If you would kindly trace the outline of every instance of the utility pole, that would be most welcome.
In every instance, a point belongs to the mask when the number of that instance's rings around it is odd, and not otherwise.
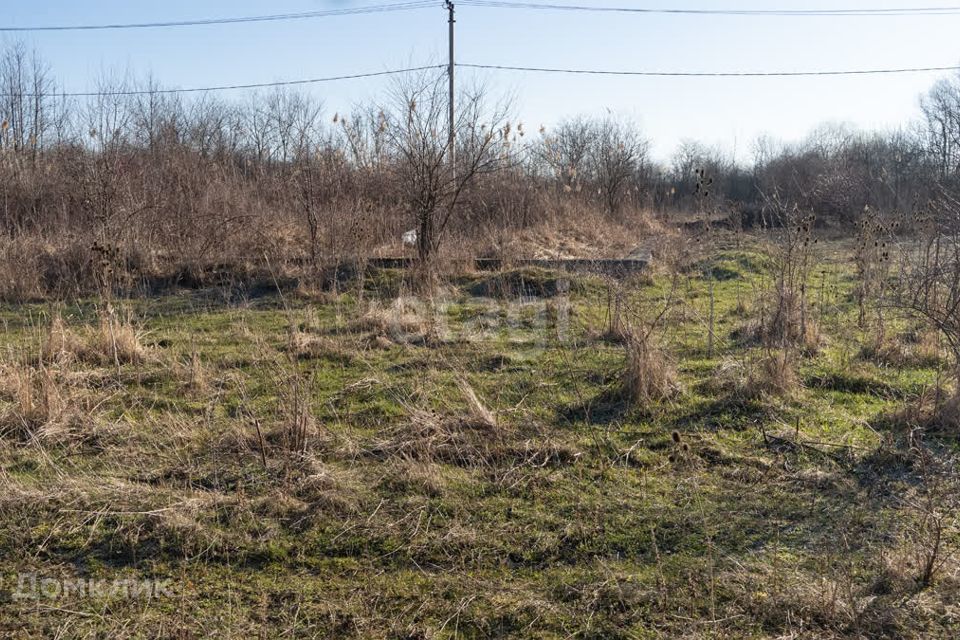
[[[454,32],[455,18],[454,13],[455,7],[452,0],[445,0],[445,7],[448,11],[449,43],[449,56],[448,71],[449,89],[448,106],[449,110],[448,115],[448,151],[451,169],[454,176],[456,167],[455,132],[455,84],[454,73],[455,69],[454,48]]]

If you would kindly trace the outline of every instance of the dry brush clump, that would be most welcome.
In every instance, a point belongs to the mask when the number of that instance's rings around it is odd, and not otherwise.
[[[921,473],[923,480],[918,490],[907,490],[902,498],[904,505],[904,511],[900,525],[895,534],[895,543],[884,555],[885,579],[897,583],[901,591],[913,594],[935,587],[942,580],[955,589],[959,586],[958,575],[960,571],[956,556],[958,550],[956,542],[959,529],[956,514],[955,486],[948,491],[941,490],[942,479],[933,481],[924,469]]]
[[[661,249],[669,245],[676,232],[655,219],[650,211],[639,209],[631,213],[628,221],[612,220],[603,212],[583,202],[564,195],[553,194],[545,198],[544,210],[550,212],[550,216],[536,223],[517,230],[501,226],[493,226],[485,233],[489,238],[479,248],[478,254],[482,257],[498,258],[508,265],[513,258],[529,258],[549,260],[576,258],[626,258],[631,256],[643,242],[651,237],[657,237],[655,265],[669,249],[661,253]]]
[[[859,222],[854,259],[856,270],[856,280],[855,295],[858,307],[858,324],[862,330],[872,329],[872,340],[875,345],[880,345],[884,342],[886,325],[884,311],[890,303],[885,299],[889,282],[889,271],[894,255],[894,244],[895,236],[900,226],[900,221],[886,219],[877,211],[867,206]]]
[[[210,372],[204,362],[199,351],[194,347],[184,361],[178,362],[178,371],[180,379],[183,381],[183,387],[185,391],[195,394],[202,394],[208,391],[211,383]]]
[[[813,236],[815,216],[801,210],[797,204],[785,202],[776,193],[766,199],[766,214],[776,226],[771,230],[770,273],[764,275],[752,307],[754,316],[735,332],[747,346],[757,344],[763,349],[763,357],[737,367],[721,366],[716,384],[729,387],[749,396],[764,393],[787,395],[799,385],[799,377],[796,372],[802,357],[817,354],[824,340],[808,292],[811,270],[817,262],[817,239]]]
[[[632,403],[643,405],[673,397],[682,390],[670,355],[666,347],[669,315],[674,309],[679,278],[675,273],[667,291],[661,300],[639,299],[619,287],[608,289],[607,304],[607,326],[606,337],[623,345],[625,361],[621,379],[622,394]]]
[[[19,364],[5,364],[2,369],[2,386],[0,392],[7,405],[0,416],[1,436],[7,437],[30,438],[40,435],[40,430],[53,428],[67,417],[67,407],[61,387],[50,370]]]
[[[870,339],[861,348],[859,356],[882,365],[901,368],[908,367],[940,369],[944,363],[944,351],[939,333],[928,326],[923,324],[895,334],[884,333],[881,340]]]
[[[488,466],[497,456],[497,452],[509,436],[511,429],[501,424],[495,413],[486,406],[473,388],[462,374],[456,374],[456,384],[463,404],[452,406],[441,411],[427,406],[424,400],[410,399],[402,402],[408,408],[408,420],[388,429],[385,436],[373,444],[370,453],[376,457],[392,459],[396,458],[424,462],[444,463],[469,467]]]
[[[426,407],[424,401],[405,401],[408,411],[408,419],[386,429],[370,445],[363,447],[364,454],[391,464],[387,475],[383,480],[384,486],[394,489],[406,487],[428,495],[443,495],[452,476],[459,478],[458,482],[470,481],[460,472],[478,470],[499,487],[512,490],[531,481],[530,474],[541,468],[574,464],[583,454],[575,446],[557,439],[553,431],[524,418],[521,425],[509,422],[487,406],[462,374],[457,374],[456,383],[462,402],[446,405],[440,410]],[[398,478],[400,472],[408,475]]]
[[[103,372],[89,369],[83,365],[109,365],[119,362],[139,362],[144,352],[137,333],[126,325],[118,324],[110,331],[102,325],[74,330],[68,326],[59,313],[55,313],[45,327],[36,327],[40,338],[34,348],[27,346],[23,352],[8,352],[0,364],[0,421],[2,434],[20,439],[29,439],[48,444],[92,441],[106,435],[110,427],[101,417],[104,394],[91,388],[90,381],[99,379]]]
[[[622,382],[624,394],[631,402],[641,405],[673,397],[681,390],[675,370],[665,350],[655,342],[656,338],[649,330],[630,328],[625,332],[624,347],[626,359]]]
[[[960,315],[957,311],[960,307],[960,196],[953,190],[943,186],[937,199],[932,202],[930,211],[915,214],[913,221],[919,232],[918,242],[902,246],[899,257],[898,279],[893,294],[894,303],[901,309],[911,314],[937,333],[939,343],[950,357],[947,379],[954,384],[953,397],[936,409],[941,412],[941,422],[955,429],[960,425],[952,408],[960,394]],[[939,387],[936,395],[940,399]]]
[[[244,386],[240,382],[240,389],[243,406],[241,413],[248,428],[247,440],[251,449],[256,451],[265,466],[272,456],[291,464],[309,455],[332,448],[337,437],[317,417],[314,405],[316,382],[316,373],[303,370],[294,354],[270,354],[264,363],[274,395],[273,408],[269,415],[253,411]]]
[[[779,352],[768,352],[753,358],[740,359],[729,357],[722,360],[705,384],[705,388],[712,393],[716,393],[738,400],[753,400],[766,396],[789,396],[802,386],[793,361]]]
[[[489,465],[496,455],[496,450],[502,439],[503,432],[493,427],[484,419],[474,420],[469,416],[443,415],[435,411],[418,409],[410,414],[408,422],[392,429],[386,439],[372,446],[372,452],[376,457],[396,458],[443,463],[469,467],[481,467]]]
[[[323,359],[348,365],[354,358],[355,354],[350,345],[349,339],[344,336],[334,338],[330,336],[321,335],[292,326],[288,332],[287,344],[285,346],[286,353],[296,359],[305,360]]]
[[[20,441],[29,440],[45,445],[90,443],[108,438],[118,426],[104,419],[101,407],[102,395],[88,388],[86,384],[87,376],[61,364],[50,365],[20,358],[12,358],[0,364],[0,438],[7,437]]]
[[[767,215],[776,223],[771,232],[771,246],[770,255],[771,271],[755,307],[760,315],[745,330],[745,335],[750,335],[767,347],[779,349],[785,353],[792,354],[798,352],[815,353],[819,347],[820,338],[818,326],[811,307],[808,292],[811,270],[817,261],[816,248],[819,242],[813,235],[815,216],[800,209],[797,204],[782,201],[777,193],[767,199]]]
[[[106,366],[113,365],[140,364],[146,361],[149,356],[149,351],[143,344],[144,333],[135,323],[129,314],[123,315],[109,304],[98,312],[96,325],[75,329],[67,325],[60,314],[54,315],[50,322],[41,350],[41,358],[46,362],[68,362],[74,360],[88,364]]]
[[[406,296],[399,296],[387,305],[375,300],[369,302],[365,311],[349,323],[347,329],[354,332],[370,332],[374,346],[379,346],[378,342],[386,341],[391,343],[421,345],[430,344],[441,340],[443,332],[443,316],[434,298],[425,298]]]
[[[129,318],[124,319],[118,316],[114,310],[109,309],[100,315],[97,329],[93,334],[89,344],[91,348],[87,355],[99,357],[101,361],[112,361],[119,366],[123,364],[138,364],[144,361],[147,356],[147,351],[142,342],[143,334]]]

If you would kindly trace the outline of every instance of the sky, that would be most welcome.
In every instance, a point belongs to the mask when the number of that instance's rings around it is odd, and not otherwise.
[[[501,9],[461,6],[457,8],[457,57],[460,62],[518,66],[661,71],[788,71],[960,65],[960,16],[836,17],[709,16],[629,14]],[[787,141],[798,140],[820,123],[848,123],[864,129],[901,127],[918,115],[919,96],[942,74],[926,73],[874,76],[795,78],[666,78],[578,76],[458,69],[459,78],[482,81],[494,95],[511,96],[517,117],[530,131],[574,116],[611,114],[634,121],[651,141],[654,158],[667,159],[683,139],[695,139],[720,148],[742,162],[751,159],[753,141],[762,134]],[[23,40],[40,53],[68,92],[92,89],[100,77],[119,74],[153,77],[165,87],[187,87],[275,81],[362,73],[445,62],[447,53],[446,13],[438,0],[436,8],[280,22],[108,31],[34,32],[1,38]],[[182,20],[282,13],[389,3],[399,0],[168,0],[164,2],[33,0],[5,5],[0,27]],[[793,2],[782,0],[577,0],[579,5],[725,9],[780,9],[918,7],[947,4],[950,0],[848,0]],[[323,100],[329,115],[382,95],[390,81],[380,77],[314,85],[307,90]]]

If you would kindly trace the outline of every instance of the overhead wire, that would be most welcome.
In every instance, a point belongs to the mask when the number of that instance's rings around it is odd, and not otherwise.
[[[674,77],[783,77],[873,75],[953,71],[960,70],[960,66],[941,66],[847,70],[770,71],[695,72],[675,71],[610,70],[594,69],[559,68],[465,63],[456,63],[457,67],[478,69],[568,74],[619,76]]]
[[[661,14],[764,16],[891,16],[914,15],[960,15],[960,6],[940,6],[861,9],[701,9],[600,6],[524,1],[490,0],[457,0],[457,6],[492,8]],[[471,69],[541,73],[608,76],[665,77],[714,77],[718,78],[759,77],[856,76],[958,71],[960,67],[955,65],[894,68],[780,71],[683,71],[588,69],[469,63],[455,63],[455,67]],[[410,0],[408,1],[337,9],[263,15],[159,22],[31,26],[24,27],[0,26],[0,32],[21,31],[57,31],[156,28],[281,21],[423,9],[442,6],[438,0]],[[353,79],[360,79],[445,68],[445,63],[382,71],[314,78],[169,89],[125,89],[98,91],[54,92],[44,94],[67,97],[124,96],[207,92],[305,85]],[[18,95],[34,97],[30,92]]]
[[[131,23],[120,23],[65,25],[6,26],[0,26],[0,32],[86,31],[184,27],[268,22],[309,19],[423,9],[439,6],[435,0],[418,0],[412,1],[336,9],[250,16],[213,18],[186,20]]]
[[[496,0],[458,0],[458,5],[482,8],[540,10],[619,13],[648,14],[744,16],[799,17],[883,17],[960,15],[960,6],[902,7],[890,8],[814,9],[696,9],[661,7],[646,8],[642,7],[565,4],[537,2]]]
[[[467,63],[455,63],[455,67],[469,69],[581,75],[650,77],[715,77],[719,78],[756,77],[855,76],[960,71],[960,65],[894,68],[831,70],[778,71],[754,71],[710,72],[623,70],[559,68]],[[398,69],[334,76],[253,83],[245,83],[179,88],[142,89],[69,92],[52,91],[41,94],[52,97],[134,96],[138,95],[195,93],[317,84],[337,81],[378,77],[432,70],[448,69],[448,64],[437,64]],[[25,97],[34,97],[38,94],[28,93],[16,94]],[[10,97],[10,93],[0,93],[0,97]]]
[[[116,90],[70,92],[51,91],[42,94],[30,93],[23,93],[15,94],[24,97],[36,97],[40,95],[59,98],[66,97],[136,96],[141,95],[191,93],[278,87],[314,84],[337,81],[377,77],[437,69],[446,69],[448,65],[432,65],[354,74],[313,78],[266,82],[207,86],[201,87]],[[10,93],[0,93],[0,97],[11,97]]]
[[[874,16],[884,17],[960,15],[960,5],[946,6],[873,8],[822,9],[696,9],[665,7],[643,7],[565,4],[542,2],[495,0],[457,0],[456,5],[481,8],[652,14],[802,17],[841,17]],[[410,0],[400,2],[334,9],[235,17],[222,17],[144,22],[66,25],[56,25],[0,26],[0,32],[37,32],[113,30],[223,25],[297,20],[437,8],[442,6],[438,0]]]

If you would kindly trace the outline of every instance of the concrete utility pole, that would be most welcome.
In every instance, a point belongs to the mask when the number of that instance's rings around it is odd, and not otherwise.
[[[448,11],[449,39],[449,61],[448,68],[449,90],[448,106],[449,110],[448,115],[448,149],[451,169],[454,173],[456,166],[455,159],[456,154],[455,145],[455,84],[454,73],[455,69],[454,54],[454,27],[455,23],[454,10],[455,10],[454,3],[450,0],[445,0],[445,7]]]

